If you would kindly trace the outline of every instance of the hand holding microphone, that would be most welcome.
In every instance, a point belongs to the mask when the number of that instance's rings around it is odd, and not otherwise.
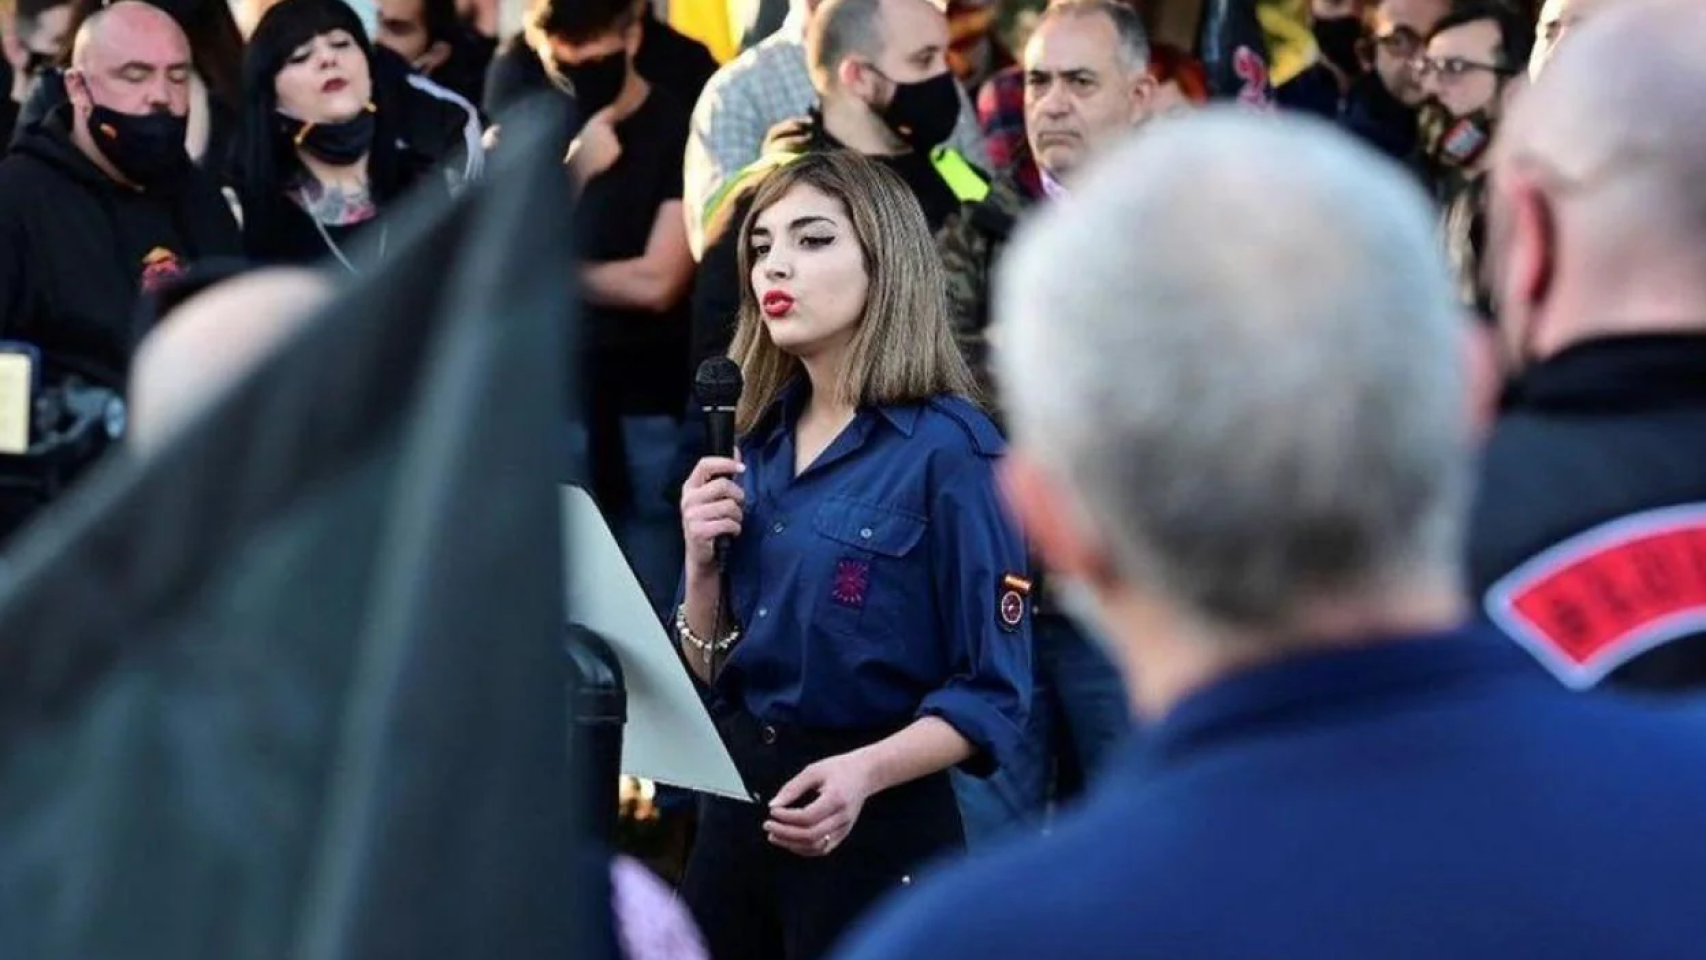
[[[689,570],[714,575],[726,560],[729,539],[740,534],[745,494],[736,478],[744,471],[736,456],[734,416],[744,382],[738,365],[726,357],[713,357],[700,364],[695,379],[695,392],[706,421],[708,455],[698,462],[684,486],[681,507]]]
[[[705,457],[698,462],[684,486],[681,507],[687,564],[692,572],[713,576],[720,570],[728,539],[741,533],[744,509],[744,492],[737,479],[745,468],[736,459],[721,457]]]

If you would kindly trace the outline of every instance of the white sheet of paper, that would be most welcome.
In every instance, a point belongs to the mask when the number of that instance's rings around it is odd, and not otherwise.
[[[0,353],[0,452],[15,455],[22,455],[28,452],[32,409],[31,389],[33,377],[32,361],[28,356],[16,353]]]
[[[562,486],[562,516],[567,576],[565,596],[570,619],[603,636],[616,652],[623,670],[627,695],[627,721],[623,737],[622,773],[671,785],[740,800],[753,800],[640,584],[591,496],[578,486]]]

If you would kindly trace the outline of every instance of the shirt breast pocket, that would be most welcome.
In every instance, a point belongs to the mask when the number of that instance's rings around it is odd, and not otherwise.
[[[928,524],[924,516],[887,506],[838,497],[827,500],[818,511],[814,523],[820,547],[827,559],[828,582],[819,587],[824,593],[817,605],[823,626],[834,633],[879,635],[900,629],[912,595],[928,589],[928,574],[923,565],[921,544]]]

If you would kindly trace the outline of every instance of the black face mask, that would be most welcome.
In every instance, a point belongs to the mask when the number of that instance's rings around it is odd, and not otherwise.
[[[1312,33],[1323,58],[1343,73],[1354,76],[1363,72],[1358,50],[1363,35],[1362,21],[1356,17],[1315,18],[1312,27]]]
[[[879,112],[881,118],[908,146],[917,151],[926,152],[945,142],[952,133],[959,118],[960,104],[956,81],[951,72],[945,72],[923,81],[895,85],[893,97]]]
[[[1440,170],[1449,172],[1469,169],[1482,157],[1492,141],[1495,123],[1488,109],[1483,108],[1461,117],[1456,116],[1436,101],[1431,101],[1422,108],[1419,121],[1423,144],[1427,155]]]
[[[576,103],[583,118],[589,117],[615,102],[627,82],[628,66],[626,52],[620,51],[602,57],[574,64],[557,61],[557,71],[572,87]]]
[[[297,147],[324,163],[335,166],[350,166],[369,154],[375,136],[376,116],[375,108],[370,104],[354,117],[346,121],[331,123],[311,123],[280,115],[281,124],[285,133]]]
[[[170,182],[188,168],[190,161],[186,151],[187,117],[161,112],[138,115],[120,113],[104,106],[94,105],[88,120],[89,132],[100,152],[124,178],[141,187],[157,186]]]

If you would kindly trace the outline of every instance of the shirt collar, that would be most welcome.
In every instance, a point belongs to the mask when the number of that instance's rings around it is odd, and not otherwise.
[[[886,420],[901,434],[906,437],[911,437],[914,433],[921,414],[921,406],[914,404],[898,405],[881,406],[876,408],[877,412]]]
[[[1069,191],[1063,184],[1039,164],[1037,168],[1041,186],[1044,195],[1051,199],[1061,199],[1067,196]]]
[[[1236,674],[1188,696],[1163,718],[1143,728],[1132,744],[1130,764],[1149,771],[1217,743],[1258,734],[1271,734],[1277,727],[1333,720],[1348,715],[1366,716],[1382,704],[1441,695],[1452,686],[1510,678],[1547,681],[1517,646],[1489,626],[1469,625],[1449,630],[1384,638],[1371,644],[1290,657]]]
[[[776,397],[759,417],[751,433],[762,447],[772,443],[797,420],[801,406],[807,394],[803,377],[795,377],[786,383]]]
[[[775,399],[759,418],[752,432],[760,445],[769,445],[797,421],[802,406],[808,395],[807,384],[803,377],[795,377],[786,384]],[[903,436],[910,437],[915,433],[922,411],[920,404],[881,405],[871,409]]]
[[[1706,403],[1706,335],[1680,334],[1655,334],[1604,337],[1578,343],[1530,367],[1512,384],[1506,402],[1514,407],[1556,411],[1571,410],[1607,413],[1623,410],[1644,410]]]

